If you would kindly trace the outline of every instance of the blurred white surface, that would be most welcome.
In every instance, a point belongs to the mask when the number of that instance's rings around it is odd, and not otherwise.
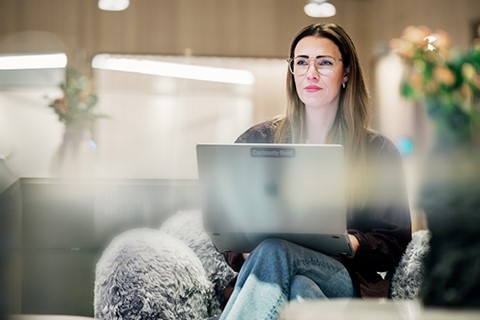
[[[464,310],[433,308],[426,308],[418,301],[398,301],[383,299],[338,299],[334,300],[313,300],[301,302],[294,302],[290,303],[283,309],[280,319],[285,320],[318,320],[321,314],[322,319],[335,320],[365,319],[372,320],[449,320],[453,319],[460,320],[475,320],[480,319],[480,310]]]
[[[155,58],[185,64],[207,65],[219,68],[231,68],[249,70],[254,74],[256,80],[254,85],[228,84],[105,70],[94,70],[94,78],[98,99],[99,112],[109,115],[110,119],[98,119],[92,134],[96,144],[95,163],[88,176],[94,178],[135,179],[197,179],[195,147],[197,143],[223,143],[232,142],[252,124],[269,119],[283,111],[285,98],[284,83],[286,64],[284,60],[278,59],[223,58],[182,56],[174,57],[160,57]],[[0,154],[11,153],[11,161],[22,177],[52,177],[56,174],[51,167],[56,153],[62,142],[64,127],[47,104],[62,94],[58,87],[24,87],[0,90],[0,129],[7,134],[0,136]]]
[[[95,318],[79,316],[61,315],[12,315],[7,318],[7,320],[90,320]]]

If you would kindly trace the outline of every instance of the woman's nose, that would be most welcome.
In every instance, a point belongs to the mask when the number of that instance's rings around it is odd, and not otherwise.
[[[310,61],[309,64],[309,66],[307,70],[307,79],[318,79],[319,77],[319,73],[315,65],[316,61]]]

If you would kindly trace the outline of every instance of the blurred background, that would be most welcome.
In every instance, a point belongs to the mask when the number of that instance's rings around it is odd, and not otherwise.
[[[409,25],[422,25],[447,31],[455,48],[466,49],[479,36],[480,0],[331,0],[336,14],[328,17],[310,17],[305,9],[306,0],[132,0],[128,1],[68,0],[0,0],[0,116],[1,210],[3,224],[1,253],[7,256],[3,274],[7,285],[2,293],[4,310],[10,313],[58,313],[92,315],[94,270],[95,261],[106,243],[119,232],[137,226],[157,227],[165,218],[179,209],[198,206],[195,144],[203,142],[233,142],[247,127],[282,113],[285,105],[285,81],[289,43],[296,33],[309,23],[332,21],[344,27],[355,43],[370,90],[374,108],[373,127],[386,135],[396,144],[403,156],[415,230],[425,228],[422,215],[416,207],[419,165],[431,143],[431,129],[422,107],[401,97],[399,87],[404,67],[398,57],[390,52],[389,43]],[[68,104],[86,112],[83,118],[68,118],[62,110]],[[68,78],[67,68],[74,69],[77,77]],[[36,66],[44,58],[48,65]]]

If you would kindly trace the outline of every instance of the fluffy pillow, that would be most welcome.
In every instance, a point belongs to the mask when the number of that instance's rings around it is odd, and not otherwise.
[[[215,295],[219,307],[223,300],[224,291],[229,282],[236,276],[236,272],[234,272],[226,262],[223,255],[216,250],[208,235],[204,231],[202,218],[200,210],[190,210],[188,211],[181,211],[175,214],[162,224],[160,230],[184,241],[195,253],[202,263],[208,278],[214,285]]]
[[[429,244],[430,236],[430,232],[426,230],[420,230],[412,233],[412,240],[407,247],[396,270],[392,279],[391,292],[391,297],[396,300],[405,299],[413,299],[417,298],[424,278],[424,270],[423,261],[430,248]]]
[[[106,248],[96,266],[96,273],[94,301],[95,317],[102,320],[119,319],[202,319],[211,315],[210,304],[213,299],[213,286],[206,275],[201,262],[190,248],[183,242],[158,230],[150,229],[134,229],[117,236]]]

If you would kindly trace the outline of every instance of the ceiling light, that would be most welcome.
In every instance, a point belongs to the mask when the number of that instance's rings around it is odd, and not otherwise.
[[[308,16],[318,18],[333,17],[336,13],[336,9],[334,5],[325,0],[311,0],[305,5],[304,10],[305,12]]]
[[[67,64],[67,57],[65,53],[53,53],[49,54],[35,54],[13,55],[8,55],[0,56],[0,70],[21,70],[42,69],[65,68]]]
[[[232,69],[205,66],[167,62],[149,59],[142,59],[109,55],[105,54],[98,54],[92,61],[92,68],[118,71],[139,73],[153,75],[186,79],[208,81],[237,84],[250,85],[254,84],[255,78],[251,72],[246,70]]]
[[[99,0],[98,5],[98,6],[101,10],[112,11],[122,11],[128,8],[129,4],[129,0]]]

